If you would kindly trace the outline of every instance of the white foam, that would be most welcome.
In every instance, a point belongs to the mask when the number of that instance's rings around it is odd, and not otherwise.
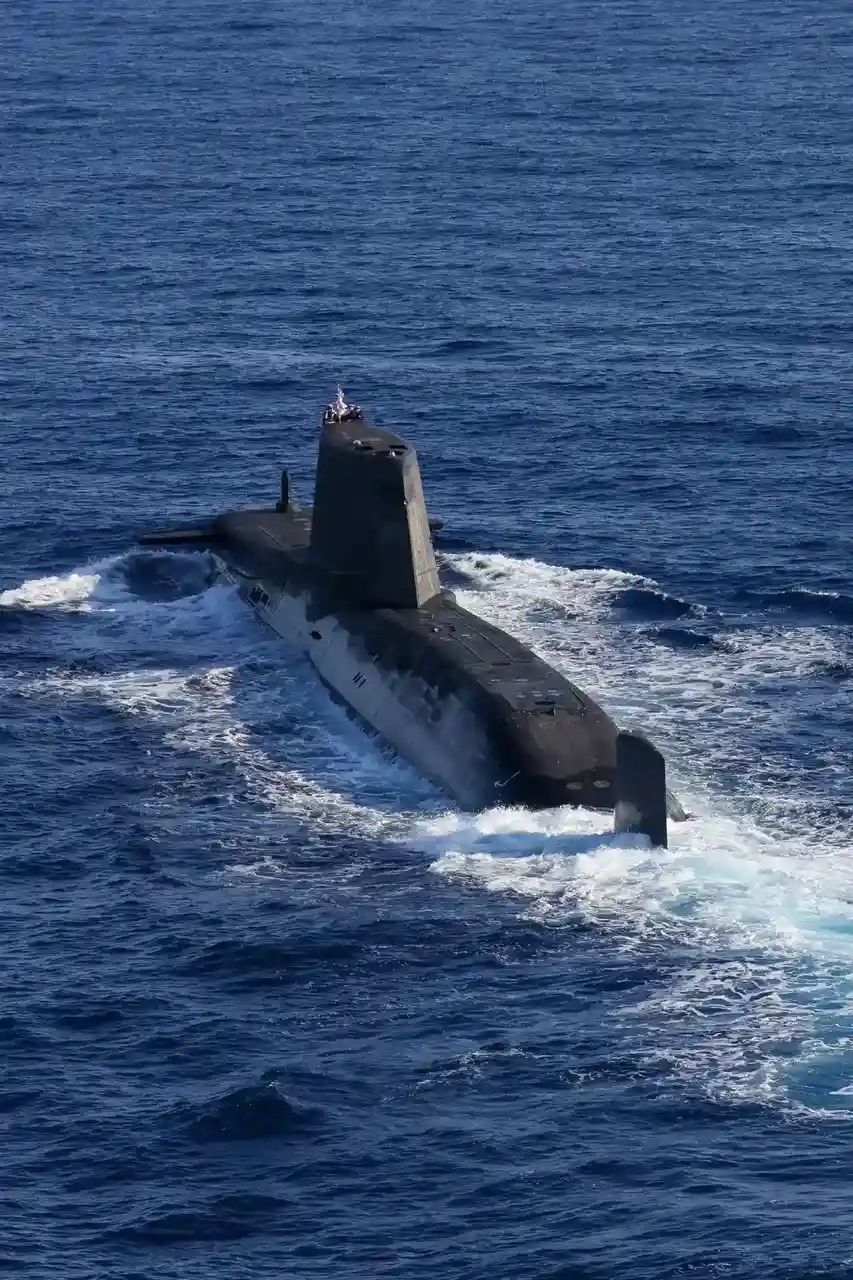
[[[477,816],[453,815],[417,823],[412,838],[443,877],[517,899],[524,914],[549,923],[581,919],[599,929],[624,953],[667,957],[686,952],[682,971],[621,1014],[641,1053],[720,1093],[833,1112],[850,1106],[848,1095],[821,1088],[814,1075],[853,1077],[848,1038],[827,1013],[828,1004],[849,1001],[853,982],[853,869],[850,833],[842,823],[814,826],[796,774],[796,761],[786,761],[791,779],[781,790],[766,782],[749,736],[774,730],[782,738],[801,710],[796,697],[775,697],[780,681],[801,677],[817,663],[846,660],[843,636],[818,628],[771,625],[735,634],[715,649],[671,650],[655,642],[654,630],[621,623],[610,608],[614,595],[629,586],[655,587],[646,580],[608,570],[574,571],[501,556],[449,556],[449,561],[471,584],[456,593],[462,605],[517,634],[602,703],[622,725],[647,729],[666,750],[672,780],[695,819],[671,828],[671,847],[665,851],[607,834],[608,816],[564,810],[547,815],[505,810]],[[819,1064],[809,1075],[812,1098],[804,1099],[801,1070],[807,1061]],[[823,774],[830,782],[844,776],[828,751]],[[737,790],[722,782],[735,776]]]
[[[504,811],[475,816],[451,815],[418,823],[413,839],[431,859],[432,871],[445,878],[519,900],[522,915],[551,925],[585,921],[630,963],[660,962],[663,978],[640,998],[631,996],[607,1016],[616,1018],[639,1058],[657,1066],[664,1062],[680,1075],[719,1095],[847,1114],[851,1098],[833,1093],[822,1081],[840,1075],[853,1080],[853,1056],[845,1022],[838,1022],[832,1006],[849,1007],[853,996],[853,864],[846,850],[822,851],[806,839],[785,842],[736,820],[705,816],[673,829],[670,849],[654,850],[644,841],[605,834],[606,817],[577,811],[530,815],[522,811]],[[812,1098],[803,1098],[804,1069],[807,1063]]]
[[[623,728],[643,728],[657,740],[667,756],[671,779],[677,788],[705,792],[738,761],[743,783],[743,805],[736,794],[725,801],[730,811],[750,811],[765,758],[750,742],[746,732],[784,733],[802,710],[797,696],[776,697],[780,680],[801,678],[817,665],[849,661],[845,639],[834,630],[773,625],[726,635],[719,647],[696,649],[670,649],[655,640],[656,628],[628,625],[612,614],[613,597],[627,587],[656,587],[650,580],[608,569],[576,571],[500,555],[447,556],[448,563],[471,584],[457,592],[460,605],[512,631],[580,686],[599,700]],[[788,796],[761,795],[764,806],[777,800],[787,809]],[[825,774],[832,774],[835,765],[828,761]],[[701,761],[701,768],[690,768],[692,759]]]
[[[126,573],[130,560],[129,556],[113,556],[94,562],[65,574],[30,580],[19,586],[0,593],[0,606],[47,611],[52,610],[107,614],[120,612],[142,614],[153,612],[168,618],[183,608],[196,614],[204,597],[198,593],[183,599],[158,602],[143,599],[135,595],[128,585]],[[164,560],[171,559],[185,565],[187,558],[176,553],[160,552],[157,557]],[[206,584],[204,574],[199,571],[199,593]],[[145,553],[140,553],[138,559],[145,560]]]
[[[177,599],[148,601],[133,595],[125,579],[126,559],[116,558],[68,575],[26,584],[13,594],[21,606],[70,608],[79,614],[79,630],[63,636],[64,647],[109,657],[109,670],[95,672],[74,666],[29,682],[32,689],[56,696],[92,699],[160,725],[165,747],[232,762],[247,791],[277,825],[283,839],[293,830],[372,836],[405,822],[399,811],[400,800],[414,807],[435,802],[436,793],[403,763],[389,758],[332,705],[306,661],[255,620],[230,585],[218,583]]]
[[[628,587],[655,587],[645,579],[608,569],[576,571],[498,555],[449,557],[469,584],[457,593],[462,604],[518,634],[606,706],[622,724],[646,728],[665,748],[675,789],[697,817],[673,828],[667,852],[607,834],[608,816],[570,809],[541,813],[501,809],[474,816],[448,812],[442,799],[403,764],[389,762],[331,705],[306,663],[259,626],[229,587],[215,586],[173,601],[143,602],[128,589],[123,560],[105,561],[65,576],[32,581],[0,597],[0,604],[75,612],[80,616],[64,643],[111,656],[107,673],[70,670],[41,680],[57,696],[94,698],[160,724],[167,746],[231,763],[257,809],[281,837],[391,839],[422,851],[437,876],[509,898],[525,915],[550,923],[583,920],[626,955],[665,956],[666,981],[620,1008],[621,1033],[636,1043],[637,1053],[717,1092],[836,1112],[850,1106],[853,1058],[833,1010],[849,1001],[853,960],[853,879],[849,832],[841,826],[816,830],[800,805],[796,783],[780,788],[762,776],[749,737],[772,722],[781,730],[798,708],[791,698],[771,697],[780,679],[795,679],[814,663],[845,659],[838,631],[775,625],[736,634],[715,650],[669,650],[613,615],[612,596]],[[277,874],[294,878],[286,859],[236,856],[231,871],[245,881]],[[844,777],[843,763],[827,759],[827,776]],[[728,791],[720,779],[738,777],[738,791]]]
[[[69,609],[86,608],[100,581],[102,570],[112,562],[103,562],[103,565],[93,565],[88,570],[74,571],[69,574],[30,580],[20,586],[0,593],[0,607],[15,607],[23,609],[41,609],[62,608]]]
[[[466,598],[476,602],[488,612],[501,612],[506,627],[508,616],[516,617],[523,625],[530,607],[546,602],[558,605],[576,615],[589,618],[600,618],[606,611],[613,594],[630,587],[653,585],[650,580],[634,574],[608,568],[572,570],[531,559],[521,559],[497,553],[487,554],[465,553],[444,557],[454,570],[471,581],[471,592]]]
[[[524,810],[497,810],[481,815],[451,814],[419,821],[412,836],[438,873],[471,879],[490,889],[508,890],[528,901],[528,913],[544,918],[579,916],[621,934],[625,945],[632,947],[640,936],[692,936],[709,944],[782,947],[786,951],[853,959],[853,866],[844,849],[816,851],[807,839],[786,841],[739,820],[706,814],[671,826],[669,849],[653,849],[639,837],[614,836],[607,831],[609,815],[568,809],[533,815]]]

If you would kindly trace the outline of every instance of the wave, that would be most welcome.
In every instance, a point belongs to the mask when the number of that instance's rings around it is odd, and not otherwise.
[[[19,587],[8,589],[0,594],[0,609],[34,610],[58,608],[80,608],[92,595],[99,583],[102,571],[118,563],[118,558],[91,565],[88,571],[74,571],[69,574],[30,580]]]
[[[745,589],[739,592],[737,598],[741,601],[769,610],[783,610],[804,616],[824,618],[832,621],[853,622],[853,597],[842,592],[803,588],[788,588],[776,591],[756,591]]]
[[[179,1207],[148,1210],[135,1222],[117,1227],[106,1233],[103,1238],[107,1243],[124,1242],[136,1244],[171,1244],[201,1242],[230,1242],[244,1239],[256,1233],[268,1231],[273,1223],[280,1223],[290,1205],[286,1198],[258,1193],[235,1193],[199,1201],[194,1209],[186,1208],[187,1198],[182,1196]]]
[[[752,434],[752,440],[757,443],[770,444],[782,444],[799,442],[808,437],[805,432],[791,425],[779,425],[756,429]]]
[[[646,636],[663,645],[675,649],[699,650],[717,647],[717,642],[713,636],[684,627],[660,627],[645,632]]]
[[[0,593],[0,611],[22,611],[45,612],[53,610],[89,611],[132,606],[135,601],[146,603],[169,602],[189,596],[197,596],[214,583],[216,574],[213,558],[207,554],[188,554],[166,551],[139,551],[103,559],[66,574],[35,579]]]
[[[805,669],[804,674],[840,682],[846,681],[853,678],[853,663],[837,660],[818,660]]]
[[[439,357],[473,354],[489,353],[505,350],[507,344],[505,339],[500,337],[469,337],[449,340],[436,344],[430,354]]]
[[[261,1083],[232,1090],[211,1102],[195,1108],[183,1122],[184,1131],[193,1140],[199,1142],[245,1142],[301,1136],[307,1131],[312,1131],[324,1123],[325,1115],[321,1108],[299,1104],[287,1098],[274,1077],[267,1077]]]
[[[645,584],[646,580],[637,575],[609,568],[583,569],[574,570],[541,562],[534,559],[523,559],[498,553],[467,552],[463,554],[448,554],[446,558],[448,565],[461,581],[467,582],[488,612],[489,598],[494,598],[506,612],[504,626],[511,626],[516,617],[533,601],[566,604],[570,602],[572,611],[585,618],[599,617],[611,608],[613,596],[622,589]],[[479,602],[472,593],[471,604]]]
[[[40,621],[49,622],[51,617],[47,611],[36,607],[21,606],[14,603],[3,604],[0,598],[0,637],[19,635],[29,631]]]
[[[684,600],[653,587],[645,586],[632,586],[619,591],[615,596],[613,602],[614,606],[630,612],[635,616],[644,620],[675,619],[697,612],[696,608]]]
[[[276,31],[276,25],[272,22],[260,19],[254,20],[246,18],[238,20],[234,19],[223,22],[223,29],[229,31],[241,34],[248,34],[272,32]]]
[[[283,374],[279,376],[259,374],[255,376],[241,378],[233,382],[235,390],[254,392],[267,392],[278,395],[282,392],[292,392],[299,387],[298,381]]]
[[[217,573],[214,557],[206,553],[189,555],[165,551],[131,553],[123,557],[112,566],[112,571],[123,584],[130,596],[153,603],[171,601],[200,594],[216,581]]]

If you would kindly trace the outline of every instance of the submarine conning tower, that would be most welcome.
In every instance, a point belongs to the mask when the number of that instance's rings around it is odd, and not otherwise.
[[[335,579],[335,587],[345,593],[354,605],[379,608],[418,608],[441,592],[416,452],[403,438],[360,420],[325,421],[319,447],[310,545],[312,560]]]

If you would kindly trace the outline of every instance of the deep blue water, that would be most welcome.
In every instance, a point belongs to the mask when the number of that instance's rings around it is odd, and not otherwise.
[[[839,0],[424,2],[6,0],[0,9],[1,673],[0,1267],[37,1280],[312,1276],[547,1280],[853,1276],[853,872],[851,841],[853,190],[853,11]],[[430,511],[445,518],[441,561],[465,604],[525,637],[628,724],[644,727],[666,748],[673,784],[695,814],[666,853],[609,838],[589,813],[456,815],[426,783],[382,758],[326,699],[307,670],[211,579],[205,557],[134,550],[138,530],[274,496],[279,465],[292,464],[305,493],[312,473],[319,412],[337,385],[418,443]]]

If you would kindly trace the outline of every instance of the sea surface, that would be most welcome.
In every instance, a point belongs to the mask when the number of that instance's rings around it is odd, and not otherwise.
[[[853,508],[853,13],[848,0],[467,0],[2,0],[0,41],[0,1271],[38,1280],[517,1280],[814,1279],[853,1277]],[[208,556],[140,551],[139,531],[273,498],[283,463],[309,498],[321,409],[339,383],[377,419],[416,441],[445,578],[466,606],[524,638],[628,726],[645,729],[666,750],[670,782],[692,814],[664,852],[608,833],[607,817],[578,811],[460,813],[409,769],[390,762],[327,699],[308,668],[213,579]]]

